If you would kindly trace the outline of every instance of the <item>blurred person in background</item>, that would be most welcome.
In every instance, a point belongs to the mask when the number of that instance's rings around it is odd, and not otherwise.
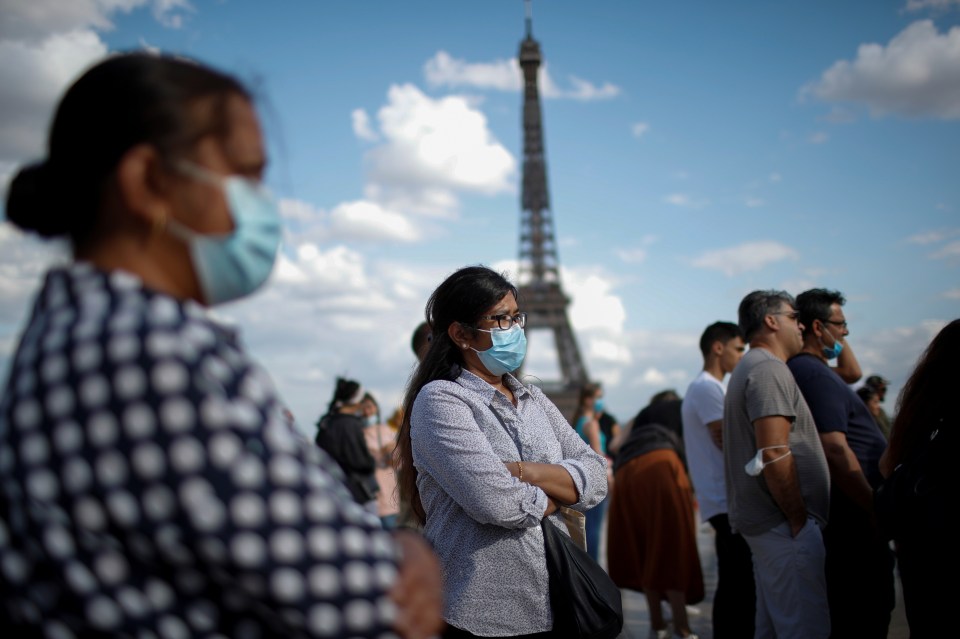
[[[380,489],[376,476],[376,460],[368,448],[364,432],[366,424],[364,410],[365,391],[358,381],[337,377],[335,383],[335,389],[327,410],[317,423],[316,444],[330,455],[340,466],[347,478],[347,485],[355,500],[374,514],[378,513],[377,499]]]
[[[607,435],[601,428],[599,418],[603,411],[604,403],[602,386],[597,383],[587,383],[581,389],[577,406],[573,418],[574,431],[598,453],[605,456],[608,444]],[[601,533],[609,502],[608,497],[585,513],[587,551],[594,560],[599,560]],[[611,463],[608,457],[608,485],[612,480]]]
[[[668,639],[671,635],[661,608],[661,602],[667,602],[672,613],[673,633],[678,637],[696,637],[689,625],[687,605],[701,602],[704,597],[704,583],[697,546],[692,488],[680,457],[683,446],[676,430],[656,420],[658,416],[671,420],[676,410],[679,421],[680,400],[673,390],[655,394],[650,405],[641,410],[624,436],[613,465],[614,479],[611,493],[607,537],[608,572],[617,586],[645,593],[653,639]]]
[[[364,434],[368,448],[376,463],[375,476],[380,489],[377,498],[378,514],[385,529],[392,529],[396,527],[399,510],[399,500],[397,488],[394,452],[396,447],[396,432],[387,424],[381,420],[379,405],[370,393],[366,393],[362,401],[362,412],[365,424]]]

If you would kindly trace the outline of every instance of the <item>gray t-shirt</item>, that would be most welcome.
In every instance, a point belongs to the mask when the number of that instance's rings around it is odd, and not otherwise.
[[[790,449],[798,472],[802,495],[808,512],[822,527],[826,524],[829,510],[829,471],[812,415],[787,365],[764,348],[752,348],[743,358],[734,370],[729,383],[725,400],[723,430],[726,483],[730,525],[743,534],[759,535],[787,520],[769,491],[763,472],[755,478],[747,474],[743,466],[757,453],[754,421],[767,416],[785,416],[793,422],[789,438]]]

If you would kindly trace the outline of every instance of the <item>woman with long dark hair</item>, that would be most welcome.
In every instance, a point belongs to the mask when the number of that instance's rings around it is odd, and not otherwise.
[[[59,105],[50,131],[47,159],[21,169],[9,186],[6,214],[11,224],[44,237],[68,237],[74,260],[48,271],[17,347],[0,401],[0,624],[7,637],[241,637],[379,637],[393,629],[408,637],[427,637],[439,630],[439,570],[425,543],[410,534],[392,536],[350,498],[334,462],[293,430],[267,374],[247,355],[233,328],[217,322],[205,308],[250,295],[269,278],[280,243],[281,225],[276,203],[260,183],[267,159],[252,96],[236,79],[181,57],[133,53],[113,55],[92,67],[69,88]]]
[[[901,393],[888,447],[880,462],[881,472],[889,478],[881,488],[880,497],[885,490],[894,497],[892,512],[880,510],[881,522],[893,536],[906,614],[912,639],[947,636],[954,631],[955,622],[952,607],[955,603],[957,590],[946,577],[960,571],[953,525],[960,482],[955,460],[960,437],[960,405],[953,395],[960,384],[958,365],[960,358],[960,318],[951,322],[938,333],[921,357]]]
[[[563,629],[553,627],[541,521],[555,513],[559,505],[569,505],[581,511],[596,505],[606,494],[606,461],[576,435],[554,404],[536,387],[523,385],[510,373],[519,368],[525,354],[524,316],[517,302],[517,289],[499,273],[483,266],[465,267],[449,276],[431,295],[425,313],[433,334],[429,349],[408,385],[398,442],[400,494],[439,556],[445,579],[444,617],[450,626],[447,637],[495,636],[499,637],[564,636]],[[559,515],[550,521],[563,529]]]

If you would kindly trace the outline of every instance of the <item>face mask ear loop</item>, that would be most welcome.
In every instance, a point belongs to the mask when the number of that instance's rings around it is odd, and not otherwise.
[[[792,450],[788,450],[786,453],[768,462],[764,462],[764,467],[781,460],[788,456],[792,454]],[[770,448],[781,448],[786,446],[775,446],[773,447],[767,447]],[[766,450],[765,448],[760,450]]]

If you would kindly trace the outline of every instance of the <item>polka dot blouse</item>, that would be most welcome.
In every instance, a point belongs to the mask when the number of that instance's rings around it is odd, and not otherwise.
[[[392,637],[389,627],[395,611],[385,593],[396,579],[396,548],[389,534],[349,496],[336,463],[285,423],[277,396],[266,374],[249,360],[233,334],[209,319],[202,307],[147,290],[135,277],[119,272],[105,274],[83,263],[49,272],[23,333],[0,404],[0,627],[57,639],[98,635],[172,639],[192,637]]]

